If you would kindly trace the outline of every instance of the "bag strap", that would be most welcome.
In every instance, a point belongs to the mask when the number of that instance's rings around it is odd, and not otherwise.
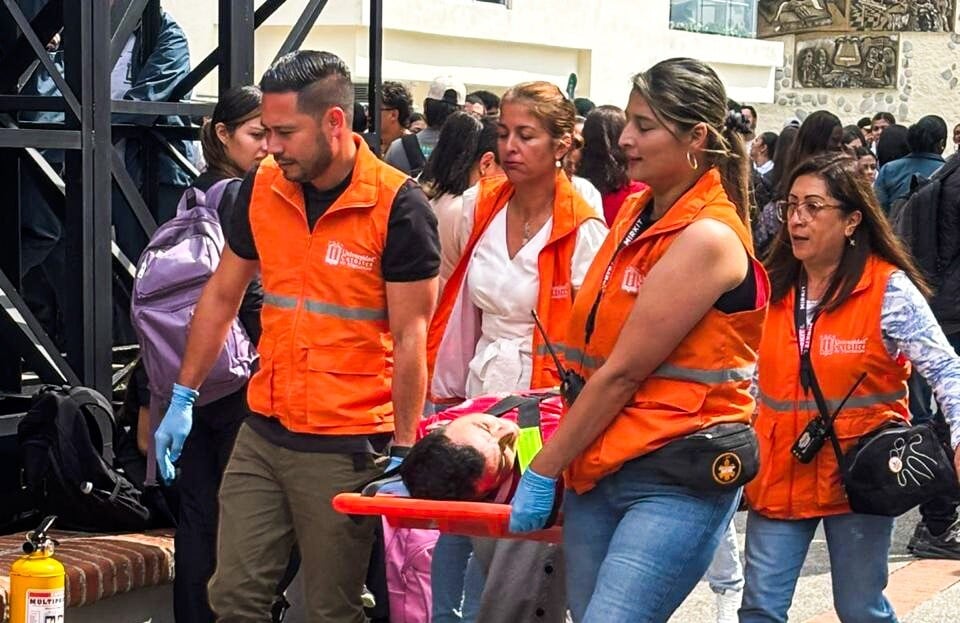
[[[814,370],[811,361],[808,366],[810,388],[813,393],[821,419],[827,432],[841,472],[842,479],[846,479],[848,472],[848,467],[840,444],[833,427],[834,422],[849,399],[867,376],[866,372],[862,373],[841,401],[831,416]]]
[[[421,148],[416,134],[406,134],[401,137],[401,144],[403,148],[409,164],[411,168],[411,175],[419,174],[423,167],[426,161]]]
[[[821,389],[811,362],[809,369],[810,388],[813,394],[820,416],[828,435],[831,445],[836,456],[842,479],[845,480],[848,472],[845,459],[833,426],[833,422],[838,415],[846,400],[846,397],[831,418],[829,409]],[[854,388],[859,385],[859,380]]]
[[[85,387],[65,387],[67,396],[75,402],[82,413],[87,412],[91,415],[98,429],[102,444],[101,456],[106,464],[114,468],[115,454],[113,447],[115,423],[113,419],[112,407],[104,398],[102,403],[92,392],[96,391]]]

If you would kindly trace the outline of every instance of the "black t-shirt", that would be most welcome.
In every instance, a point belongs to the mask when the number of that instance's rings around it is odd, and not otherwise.
[[[415,182],[408,179],[396,194],[389,216],[385,247],[381,258],[382,276],[386,282],[411,282],[435,277],[439,273],[440,247],[436,216],[425,195]],[[254,431],[275,445],[299,452],[328,452],[357,454],[382,453],[391,438],[390,434],[366,435],[315,435],[295,433],[285,428],[277,419],[255,414],[246,421]],[[250,221],[249,213],[256,168],[245,177],[240,187],[229,223],[225,223],[225,235],[230,248],[241,258],[252,260],[259,259]],[[322,192],[310,184],[302,184],[308,224],[312,231],[321,217],[349,186],[352,176],[347,176],[339,185]]]
[[[411,282],[435,277],[439,273],[440,257],[436,215],[418,184],[408,179],[397,193],[390,211],[385,246],[381,260],[382,276],[386,282]],[[250,260],[257,260],[259,256],[256,248],[249,216],[250,204],[256,169],[247,175],[240,186],[230,222],[225,225],[225,234],[230,248],[240,257]],[[349,186],[351,180],[349,176],[334,188],[321,192],[310,184],[302,184],[309,227],[312,231],[318,220]]]

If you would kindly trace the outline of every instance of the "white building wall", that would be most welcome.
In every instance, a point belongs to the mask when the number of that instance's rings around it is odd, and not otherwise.
[[[383,79],[403,81],[413,89],[418,106],[432,78],[448,72],[462,79],[469,89],[484,88],[499,92],[523,80],[544,79],[565,87],[569,73],[578,74],[577,95],[589,97],[597,103],[625,104],[632,75],[658,61],[673,56],[692,56],[710,63],[723,78],[733,99],[755,102],[774,102],[775,71],[783,62],[783,43],[670,30],[668,0],[511,0],[511,7],[469,0],[384,0]],[[368,0],[330,0],[302,47],[336,52],[350,65],[357,83],[367,80],[369,5]],[[216,3],[211,0],[163,0],[163,5],[186,30],[194,60],[200,59],[216,45]],[[303,2],[289,1],[256,32],[255,75],[266,69],[302,8]],[[197,96],[216,97],[215,73],[198,86]]]

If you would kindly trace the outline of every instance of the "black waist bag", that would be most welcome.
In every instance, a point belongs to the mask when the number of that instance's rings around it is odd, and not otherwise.
[[[757,474],[759,467],[758,441],[752,426],[744,423],[722,423],[675,440],[664,447],[635,460],[637,464],[658,474],[670,481],[706,493],[721,493],[734,491],[751,481]]]
[[[866,435],[844,455],[841,461],[841,471],[846,494],[853,512],[886,516],[898,516],[918,505],[939,496],[953,493],[956,489],[957,476],[951,459],[933,427],[925,423],[914,426],[895,424],[886,425]]]

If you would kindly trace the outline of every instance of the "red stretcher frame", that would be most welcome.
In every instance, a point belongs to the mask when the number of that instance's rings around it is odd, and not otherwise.
[[[518,534],[510,532],[508,528],[511,507],[506,504],[452,501],[436,501],[389,495],[365,496],[355,493],[342,493],[335,496],[332,503],[335,510],[343,514],[358,515],[382,515],[391,526],[398,528],[436,529],[441,532],[480,537],[505,538],[560,543],[562,538],[561,527],[562,515],[551,528],[538,531]]]

